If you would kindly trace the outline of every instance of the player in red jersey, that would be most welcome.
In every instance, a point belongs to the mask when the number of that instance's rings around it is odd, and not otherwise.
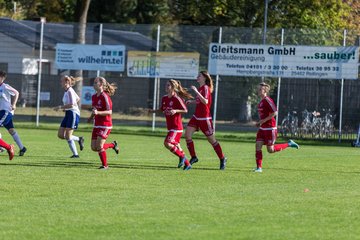
[[[7,150],[8,156],[9,154],[9,160],[12,160],[14,156],[14,146],[13,144],[9,144],[2,139],[2,135],[0,132],[0,147]]]
[[[186,89],[182,87],[180,82],[172,79],[166,83],[165,89],[167,94],[162,97],[162,103],[160,109],[154,110],[149,110],[150,113],[159,113],[161,112],[165,114],[168,133],[164,141],[164,146],[168,149],[174,154],[179,157],[179,161],[178,168],[184,166],[183,170],[188,170],[192,168],[184,153],[180,145],[180,139],[183,133],[182,114],[187,112],[187,108],[185,104],[183,99],[189,99],[193,98],[187,91]]]
[[[274,153],[285,149],[288,147],[292,147],[298,149],[299,145],[293,141],[289,139],[288,143],[275,144],[277,133],[276,122],[275,118],[277,114],[277,110],[276,106],[271,98],[267,96],[270,90],[270,86],[263,82],[258,85],[258,94],[261,99],[260,103],[258,105],[258,112],[260,120],[256,124],[257,127],[259,127],[256,138],[256,162],[257,166],[254,172],[262,172],[262,146],[265,145],[267,146],[267,151],[270,153]]]
[[[192,136],[195,131],[201,130],[207,138],[209,142],[213,147],[220,161],[220,170],[225,170],[227,158],[223,155],[222,149],[219,143],[215,138],[215,134],[212,121],[210,109],[212,102],[213,81],[211,77],[207,71],[201,71],[197,77],[197,81],[200,86],[199,88],[194,87],[196,86],[191,86],[192,90],[196,93],[196,100],[189,100],[185,103],[196,103],[196,107],[194,115],[188,123],[185,136],[186,136],[187,147],[190,153],[191,157],[190,164],[192,165],[198,161],[195,150],[194,141],[193,143]]]
[[[117,87],[113,84],[108,83],[105,78],[101,77],[97,77],[94,81],[94,88],[96,92],[92,97],[92,106],[93,108],[92,113],[88,120],[90,123],[93,119],[94,125],[92,133],[91,149],[97,152],[103,165],[98,168],[101,169],[108,169],[106,150],[109,148],[115,149],[114,150],[117,155],[119,152],[119,148],[116,140],[111,143],[105,143],[111,131],[112,127],[112,101],[110,97],[114,94]]]

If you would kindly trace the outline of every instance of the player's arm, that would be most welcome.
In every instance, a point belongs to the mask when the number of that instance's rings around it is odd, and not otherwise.
[[[75,106],[76,106],[76,101],[78,101],[78,95],[74,92],[75,93],[71,93],[67,96],[68,98],[67,103],[63,105],[59,105],[59,106],[52,108],[56,111],[62,110],[65,111],[66,109],[70,109]]]
[[[112,110],[110,109],[111,110],[99,111],[97,109],[93,109],[92,113],[95,117],[95,115],[104,116],[110,115],[112,114]]]
[[[195,86],[191,86],[192,89],[198,97],[201,102],[202,103],[206,105],[208,104],[208,99],[201,95],[201,94]]]
[[[12,91],[11,98],[11,104],[12,110],[15,110],[16,109],[16,105],[19,97],[19,92],[15,89],[11,87],[11,93]]]
[[[73,107],[75,105],[71,103],[70,104],[60,105],[54,108],[52,108],[56,111],[69,109]]]
[[[181,114],[189,112],[186,110],[188,109],[172,109],[169,111],[170,115],[173,115],[177,113]]]
[[[264,123],[268,121],[277,116],[277,111],[270,113],[268,116],[263,119],[260,119],[256,125],[259,126],[260,126]]]
[[[92,122],[95,116],[93,113],[93,112],[92,110],[91,114],[87,120],[88,124],[89,122],[90,124],[91,120]]]

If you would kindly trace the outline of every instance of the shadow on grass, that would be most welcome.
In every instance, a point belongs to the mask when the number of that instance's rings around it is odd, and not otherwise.
[[[276,170],[285,171],[302,172],[310,172],[331,173],[335,173],[344,174],[342,173],[349,174],[359,174],[360,172],[360,171],[332,171],[328,171],[320,169],[298,169],[280,168],[266,168],[269,170]]]
[[[57,167],[62,168],[76,168],[97,169],[99,166],[100,162],[96,162],[74,161],[66,161],[68,160],[60,161],[55,161],[57,160],[51,161],[32,162],[16,161],[15,159],[10,162],[2,162],[1,161],[0,166],[8,166],[8,167],[12,166],[35,167],[45,167],[53,168]],[[142,169],[161,170],[165,170],[178,169],[175,167],[166,166],[152,165],[140,165],[120,164],[109,164],[109,168],[113,168],[136,169]]]
[[[28,162],[22,161],[20,162],[15,159],[10,162],[0,162],[0,166],[9,166],[7,167],[13,166],[32,167],[57,168],[55,167],[64,168],[76,168],[97,169],[99,166],[100,162],[73,161],[69,161],[65,160],[61,161],[55,160],[36,162]],[[115,169],[124,169],[147,170],[176,170],[183,171],[182,167],[180,169],[175,166],[154,165],[138,164],[114,163],[110,163],[109,166],[110,169],[114,168]],[[221,171],[217,168],[201,167],[193,167],[190,171],[194,170],[213,171]],[[226,169],[225,171],[240,171],[242,170],[236,169]]]

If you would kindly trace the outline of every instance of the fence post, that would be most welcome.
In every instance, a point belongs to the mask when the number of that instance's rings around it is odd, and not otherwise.
[[[281,81],[281,77],[279,77],[278,80],[277,98],[277,111],[278,113],[276,119],[276,127],[278,127],[279,114],[279,110],[280,96]],[[281,45],[285,44],[284,43],[284,30],[282,27],[281,32]]]
[[[43,47],[43,38],[44,26],[46,19],[43,17],[40,18],[41,24],[40,40],[39,53],[38,77],[38,81],[37,98],[36,117],[36,125],[38,128],[39,124],[40,105],[41,91],[41,84],[42,66],[42,57],[43,51],[42,53]]]
[[[102,40],[103,28],[103,24],[100,24],[99,29],[99,38],[98,45],[102,45]],[[97,70],[97,77],[101,76],[100,75],[100,70]]]
[[[217,107],[218,93],[219,77],[219,75],[216,75],[215,93],[214,105],[213,122],[213,126],[215,132],[216,127]],[[220,27],[219,30],[219,39],[218,43],[221,44],[222,40],[222,27]]]
[[[158,99],[159,94],[159,90],[160,80],[159,78],[155,78],[154,81],[154,87],[153,106],[153,110],[155,110],[157,109],[159,104],[158,105],[159,99]],[[160,38],[160,25],[158,25],[157,30],[157,39],[156,52],[159,52]],[[157,114],[153,113],[152,120],[152,131],[155,131],[155,121],[156,115]]]
[[[340,104],[340,108],[339,125],[339,140],[338,138],[339,143],[341,142],[342,132],[342,122],[343,106],[343,98],[344,84],[344,80],[342,77],[341,82],[341,89]],[[346,39],[347,33],[346,29],[344,29],[343,36],[343,46],[346,46]]]

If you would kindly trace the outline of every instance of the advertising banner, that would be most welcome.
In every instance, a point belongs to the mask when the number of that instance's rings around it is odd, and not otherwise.
[[[159,78],[191,79],[193,79],[197,77],[199,66],[199,59],[200,55],[199,53],[179,52],[159,52],[137,51],[128,51],[127,68],[127,75],[130,77]]]
[[[119,72],[123,72],[125,68],[124,66],[125,56],[125,46],[121,45],[95,45],[73,44],[56,44],[56,59],[55,63],[58,69],[88,70],[113,71]]]
[[[209,48],[209,54],[208,69],[210,74],[217,75],[237,76],[272,77],[297,78],[334,79],[358,79],[359,47],[352,46],[346,47],[329,47],[307,46],[300,46],[260,45],[234,44],[224,44],[212,43]]]
[[[94,86],[84,86],[82,87],[81,98],[81,104],[84,105],[90,105],[91,107],[92,103],[92,94],[93,96],[96,92],[93,87]]]

